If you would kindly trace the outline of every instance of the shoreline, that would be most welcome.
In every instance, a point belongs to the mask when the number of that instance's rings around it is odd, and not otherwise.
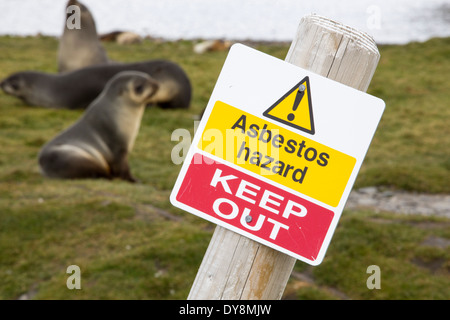
[[[156,37],[149,35],[141,36],[142,40],[146,40],[154,42],[169,43],[173,43],[185,41],[195,43],[203,42],[208,41],[221,41],[228,42],[232,44],[237,43],[241,43],[247,45],[290,45],[291,41],[281,40],[270,40],[248,39],[240,39],[212,38],[204,38],[172,39],[160,37]],[[400,46],[407,45],[413,43],[424,43],[431,40],[436,39],[443,39],[450,38],[450,34],[449,36],[439,36],[431,37],[425,40],[413,40],[408,42],[402,43],[383,43],[375,41],[377,46]],[[38,33],[33,35],[33,34],[24,35],[18,34],[1,34],[0,32],[0,37],[21,38],[51,38],[58,39],[60,36],[42,34]],[[103,36],[110,33],[105,33],[103,34],[99,34],[99,39]],[[123,30],[122,32],[126,32],[135,33],[131,31],[127,31]],[[109,42],[104,40],[100,40],[103,42]]]

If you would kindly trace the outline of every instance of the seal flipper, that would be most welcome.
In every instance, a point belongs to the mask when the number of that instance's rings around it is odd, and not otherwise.
[[[111,175],[112,177],[116,177],[133,183],[138,182],[138,180],[132,176],[126,156],[124,156],[121,161],[117,161],[117,165],[111,167]]]

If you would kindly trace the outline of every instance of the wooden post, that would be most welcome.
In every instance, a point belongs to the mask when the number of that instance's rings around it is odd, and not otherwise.
[[[187,299],[268,299],[273,300],[281,298],[294,266],[296,259],[221,227],[217,226]],[[285,60],[293,64],[362,91],[366,91],[377,66],[380,55],[376,45],[372,38],[366,34],[354,29],[320,16],[312,15],[303,18],[299,25],[296,36],[292,43]]]

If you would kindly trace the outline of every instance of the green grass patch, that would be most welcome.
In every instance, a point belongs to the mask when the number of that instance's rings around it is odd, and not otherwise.
[[[82,111],[54,110],[27,106],[17,99],[0,92],[0,299],[16,299],[26,292],[38,299],[186,299],[214,228],[211,224],[171,206],[168,198],[180,168],[171,162],[171,152],[176,143],[171,141],[172,131],[180,127],[194,132],[194,120],[205,107],[219,74],[227,53],[219,52],[197,55],[193,53],[193,41],[155,42],[146,40],[140,44],[125,46],[107,42],[105,46],[111,59],[126,62],[163,58],[177,62],[186,70],[193,84],[193,98],[190,110],[163,110],[156,108],[146,110],[133,152],[129,156],[131,171],[141,182],[136,185],[120,181],[86,180],[64,181],[47,179],[41,176],[37,162],[37,155],[42,145],[81,116]],[[356,187],[377,185],[423,192],[448,193],[450,177],[449,133],[448,129],[450,92],[447,79],[450,72],[450,38],[398,46],[382,46],[380,63],[368,92],[386,100],[386,110],[356,183]],[[323,264],[314,269],[298,262],[296,272],[310,272],[315,284],[302,284],[292,278],[287,290],[288,295],[297,299],[340,299],[335,290],[352,299],[449,299],[449,248],[430,245],[429,238],[449,239],[449,221],[445,219],[404,217],[387,213],[382,215],[366,212],[344,212]],[[47,37],[4,37],[0,38],[0,79],[20,70],[37,70],[56,73],[57,39]],[[81,268],[82,290],[67,290],[67,267],[74,264]],[[367,267],[374,264],[381,268],[381,290],[370,290],[366,288]],[[255,46],[260,50],[284,60],[289,45],[279,44]]]

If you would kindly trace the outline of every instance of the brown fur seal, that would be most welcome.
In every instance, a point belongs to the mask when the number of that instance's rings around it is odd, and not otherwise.
[[[189,108],[191,96],[191,87],[189,79],[181,67],[172,62],[164,60],[150,60],[152,61],[124,64],[107,64],[88,67],[62,74],[53,74],[30,71],[16,73],[10,76],[0,83],[1,87],[5,93],[18,97],[28,104],[52,108],[66,108],[70,109],[85,108],[98,96],[110,79],[120,72],[129,70],[134,71],[140,71],[146,73],[158,82],[160,88],[154,100],[161,108]]]
[[[130,173],[127,157],[132,148],[140,126],[146,103],[151,102],[158,91],[158,83],[145,73],[130,71],[125,71],[117,75],[110,80],[101,94],[87,109],[81,118],[74,124],[43,146],[38,156],[39,164],[43,174],[52,178],[74,179],[79,178],[120,178],[132,182],[136,181]]]
[[[110,62],[104,49],[99,40],[94,19],[88,8],[77,0],[71,0],[67,2],[66,11],[66,17],[63,34],[60,40],[58,54],[58,72],[64,72],[71,71],[88,66]],[[74,5],[78,7],[80,12],[79,19],[79,30],[71,25],[69,22],[75,18],[71,16],[78,12],[71,11],[69,7]]]

